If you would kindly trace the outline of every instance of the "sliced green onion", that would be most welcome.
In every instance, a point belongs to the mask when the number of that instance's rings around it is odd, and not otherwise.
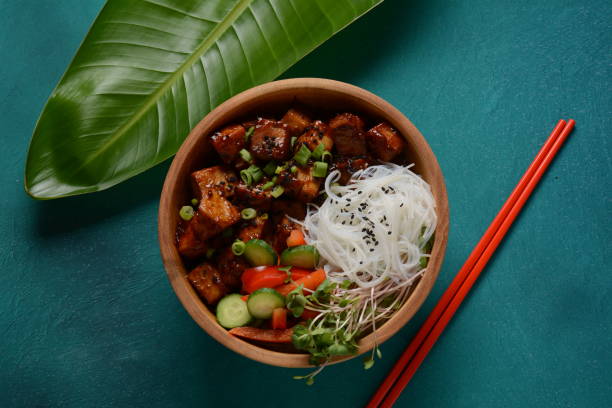
[[[291,173],[296,173],[298,169],[297,170],[297,166],[292,166],[290,170]]]
[[[239,256],[244,254],[246,245],[243,241],[237,240],[231,246],[232,251],[235,255]]]
[[[243,161],[251,163],[253,160],[253,156],[251,156],[251,151],[250,153],[247,149],[243,149],[241,150],[240,151],[240,158],[241,156]]]
[[[271,180],[275,185],[278,181],[278,176],[274,176],[274,178],[273,176]]]
[[[199,204],[199,200],[195,198],[194,197],[191,201],[191,205],[195,207],[196,206]]]
[[[267,163],[265,167],[264,166],[263,171],[266,175],[271,176],[273,175],[276,169],[276,164],[272,161],[268,163]]]
[[[276,184],[272,181],[269,181],[263,185],[262,188],[263,190],[267,190],[273,187]]]
[[[248,141],[249,137],[251,136],[255,129],[254,125],[248,128],[248,129],[245,133],[245,141]]]
[[[328,151],[324,151],[321,156],[321,161],[327,162],[331,162],[332,158],[332,154]]]
[[[290,140],[291,148],[295,147],[294,146],[296,141],[297,141],[297,137],[293,136],[293,138],[292,136]]]
[[[263,213],[265,214],[261,214],[260,218],[263,220],[267,220],[269,217],[268,213]]]
[[[272,197],[277,198],[281,196],[284,192],[284,188],[282,186],[278,185],[274,187],[271,193]]]
[[[264,176],[264,175],[260,168],[254,165],[252,165],[246,170],[249,170],[251,172],[253,180],[256,183],[260,181]]]
[[[316,160],[320,160],[322,156],[323,152],[325,152],[325,147],[323,143],[319,143],[319,144],[314,150],[312,153],[312,157]]]
[[[278,174],[277,175],[282,173],[282,171],[284,171],[286,167],[286,165],[281,165],[283,166],[277,166],[275,170],[274,174]]]
[[[297,162],[302,165],[305,165],[308,161],[311,155],[311,153],[307,146],[303,145],[302,145],[299,150],[295,155],[293,159]]]
[[[195,212],[192,206],[182,206],[179,212],[180,217],[184,220],[187,221],[191,220],[194,216]]]
[[[251,185],[253,181],[253,177],[249,169],[244,169],[240,171],[240,175],[242,180],[247,186]]]
[[[241,215],[242,219],[249,220],[255,218],[257,214],[257,212],[255,209],[251,208],[246,208],[241,211]]]
[[[212,258],[215,252],[215,249],[213,248],[209,248],[208,250],[207,248],[206,254],[206,258],[208,259]]]
[[[318,161],[314,163],[313,170],[313,176],[321,178],[326,177],[328,168],[328,163]]]

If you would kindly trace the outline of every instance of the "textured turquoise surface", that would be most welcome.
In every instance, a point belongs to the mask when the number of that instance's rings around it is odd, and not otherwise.
[[[168,164],[158,167],[122,185],[99,194],[48,202],[35,202],[24,195],[22,175],[27,144],[39,112],[101,6],[102,0],[0,0],[0,183],[0,407],[66,406],[299,407],[355,407],[365,404],[462,263],[558,119],[572,117],[578,125],[482,277],[398,402],[399,407],[612,407],[612,263],[612,183],[609,176],[612,169],[612,7],[610,1],[388,1],[300,62],[284,76],[322,76],[350,82],[375,92],[399,108],[419,127],[435,151],[446,177],[451,209],[451,231],[445,263],[433,292],[414,320],[381,348],[385,358],[365,373],[359,359],[326,369],[311,389],[289,377],[302,372],[261,365],[228,351],[199,328],[179,304],[168,283],[159,257],[156,234],[157,200]]]

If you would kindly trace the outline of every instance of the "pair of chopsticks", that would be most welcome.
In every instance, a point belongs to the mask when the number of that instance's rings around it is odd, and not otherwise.
[[[380,408],[392,406],[415,373],[457,310],[477,279],[548,167],[574,127],[575,121],[571,119],[567,122],[561,119],[513,191],[444,294],[412,341],[403,353],[368,404],[366,408]]]

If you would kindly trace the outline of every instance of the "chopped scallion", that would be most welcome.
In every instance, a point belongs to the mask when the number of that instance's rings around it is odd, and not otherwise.
[[[312,157],[316,160],[320,160],[322,156],[322,155],[325,151],[325,147],[323,143],[319,143],[319,145],[314,149],[312,153]]]
[[[293,136],[293,138],[292,136],[290,140],[291,148],[295,147],[294,146],[296,141],[297,141],[297,137]]]
[[[196,206],[199,204],[199,200],[195,198],[194,197],[191,201],[191,205],[195,207]]]
[[[273,175],[276,169],[276,165],[273,161],[269,161],[263,169],[263,171],[266,175],[271,176]]]
[[[284,192],[284,188],[282,186],[278,185],[274,187],[271,193],[272,197],[277,198],[281,196]]]
[[[180,217],[184,220],[187,221],[191,220],[194,216],[195,212],[192,206],[182,206],[179,212]]]
[[[260,168],[254,165],[251,165],[247,170],[252,174],[253,182],[257,183],[258,182],[262,179],[264,175]]]
[[[275,183],[271,181],[269,181],[263,185],[262,188],[263,190],[267,190],[273,187]]]
[[[253,158],[250,152],[247,150],[243,148],[244,149],[241,149],[239,153],[241,158],[247,162],[252,162]]]
[[[241,211],[241,215],[242,219],[249,220],[255,218],[257,214],[257,212],[255,209],[251,208],[246,208]]]
[[[260,218],[263,220],[267,220],[269,217],[268,213],[263,213],[265,214],[261,214]]]
[[[326,177],[328,169],[328,163],[318,161],[314,163],[313,170],[313,176],[321,178]]]
[[[249,169],[244,169],[240,171],[240,175],[242,180],[247,186],[251,185],[253,181],[253,177]]]
[[[293,159],[297,162],[302,165],[305,165],[308,161],[311,155],[311,153],[307,146],[303,145],[302,145],[299,150],[295,155]]]
[[[278,174],[277,175],[282,173],[282,171],[284,171],[286,167],[286,165],[281,165],[283,166],[277,166],[275,170],[274,174]]]
[[[254,125],[248,128],[248,129],[245,133],[245,141],[248,141],[249,137],[251,136],[255,129]]]
[[[321,161],[327,162],[331,162],[332,158],[332,154],[328,151],[324,151],[321,156]]]
[[[292,174],[293,173],[296,173],[298,169],[297,170],[297,166],[292,166],[290,170]]]
[[[278,176],[274,176],[274,178],[273,176],[271,180],[275,185],[278,181]]]
[[[239,256],[244,254],[246,245],[243,241],[238,240],[234,242],[231,247],[232,251],[235,255]]]

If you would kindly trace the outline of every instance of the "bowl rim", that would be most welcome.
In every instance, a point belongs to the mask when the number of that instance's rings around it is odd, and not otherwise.
[[[423,303],[436,281],[444,256],[448,238],[449,212],[447,193],[441,169],[436,158],[426,140],[410,120],[391,104],[373,93],[351,84],[323,78],[293,78],[266,83],[241,92],[221,104],[204,117],[190,132],[173,159],[166,176],[161,194],[158,216],[158,237],[164,268],[175,293],[186,310],[199,326],[220,343],[237,353],[256,361],[280,367],[310,367],[307,354],[286,353],[267,349],[250,343],[231,335],[217,323],[214,315],[200,299],[185,277],[186,271],[176,248],[174,237],[176,232],[172,229],[167,216],[172,210],[172,197],[176,190],[182,165],[199,142],[218,126],[212,127],[222,115],[239,109],[246,101],[266,95],[277,93],[284,93],[290,90],[318,89],[345,95],[360,103],[384,111],[384,120],[389,121],[407,141],[412,149],[423,162],[427,162],[435,183],[429,182],[436,201],[436,211],[438,218],[435,238],[427,270],[413,287],[411,295],[395,314],[375,331],[360,340],[358,354],[336,358],[329,363],[334,363],[352,358],[371,350],[375,344],[380,345],[403,327],[414,315]]]

